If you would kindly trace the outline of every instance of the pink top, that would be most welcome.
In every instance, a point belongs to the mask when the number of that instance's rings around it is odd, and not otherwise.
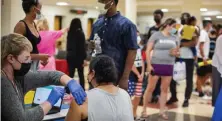
[[[40,31],[39,33],[41,37],[41,42],[37,45],[39,52],[40,53],[45,54],[49,54],[50,56],[54,56],[55,54],[56,44],[56,40],[60,38],[63,34],[64,33],[60,30],[61,31]]]

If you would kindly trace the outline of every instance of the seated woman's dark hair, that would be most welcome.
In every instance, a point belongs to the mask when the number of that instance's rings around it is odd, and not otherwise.
[[[29,13],[32,6],[37,6],[39,4],[39,0],[22,0],[22,6],[25,13]]]
[[[95,77],[96,81],[98,84],[103,83],[110,83],[110,82],[115,84],[117,81],[117,71],[114,61],[111,57],[104,55],[100,55],[98,56],[92,60],[89,67],[90,71],[95,71]]]

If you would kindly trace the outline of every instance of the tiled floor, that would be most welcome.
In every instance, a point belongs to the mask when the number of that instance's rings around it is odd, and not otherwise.
[[[201,99],[198,97],[194,95],[192,95],[192,97],[190,101],[190,106],[187,108],[183,108],[182,105],[184,99],[185,85],[185,80],[184,82],[180,82],[180,84],[181,85],[177,86],[178,96],[179,102],[176,104],[174,104],[174,108],[168,110],[169,118],[170,118],[169,121],[210,121],[212,116],[213,111],[213,107],[211,106],[210,101],[208,101]],[[148,115],[150,115],[150,117],[145,121],[163,121],[158,117],[159,110],[154,108],[148,108]],[[142,107],[141,106],[138,109],[137,114],[139,117],[142,111]],[[86,66],[85,71],[85,76],[87,75],[88,71],[88,69]],[[87,78],[85,77],[86,83],[86,88],[88,88],[88,85]],[[75,79],[77,79],[77,75],[76,74]],[[168,98],[170,96],[169,94]]]
[[[187,114],[179,113],[172,112],[168,112],[169,117],[169,121],[210,121],[211,119],[209,117],[199,116]],[[138,119],[135,121],[164,121],[163,119],[159,118],[159,115],[157,114],[152,114],[154,115],[150,115],[149,118],[145,119]]]
[[[179,101],[177,104],[173,104],[175,105],[173,106],[177,108],[169,109],[168,112],[170,112],[169,115],[170,120],[168,121],[210,121],[210,120],[212,116],[213,111],[213,107],[211,105],[209,99],[208,101],[206,100],[201,99],[198,97],[194,95],[192,95],[192,97],[190,101],[190,106],[187,108],[183,108],[182,105],[184,98],[185,82],[183,82],[177,87],[178,91],[178,95]],[[159,112],[159,110],[154,108],[148,108],[148,113],[151,117],[155,116],[149,120],[147,121],[160,121],[155,119]],[[142,107],[139,107],[138,112],[137,110],[137,114],[139,117],[142,111]],[[168,98],[170,96],[169,94]]]

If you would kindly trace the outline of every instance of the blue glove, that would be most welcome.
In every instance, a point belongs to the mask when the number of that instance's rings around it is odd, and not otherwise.
[[[78,105],[82,105],[86,98],[86,94],[82,87],[76,82],[78,81],[72,80],[67,84],[67,86],[69,89],[72,95],[75,99],[75,100]]]
[[[58,100],[64,96],[65,92],[64,88],[58,87],[53,87],[53,88],[47,100],[53,107],[58,101]]]

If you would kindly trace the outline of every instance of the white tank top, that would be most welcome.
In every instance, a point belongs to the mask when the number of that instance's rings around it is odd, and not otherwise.
[[[100,89],[96,88],[91,90],[87,93],[88,101],[88,121],[134,121],[133,117],[132,106],[131,100],[129,95],[128,94],[125,90],[119,88],[118,92],[116,94],[112,94]]]

